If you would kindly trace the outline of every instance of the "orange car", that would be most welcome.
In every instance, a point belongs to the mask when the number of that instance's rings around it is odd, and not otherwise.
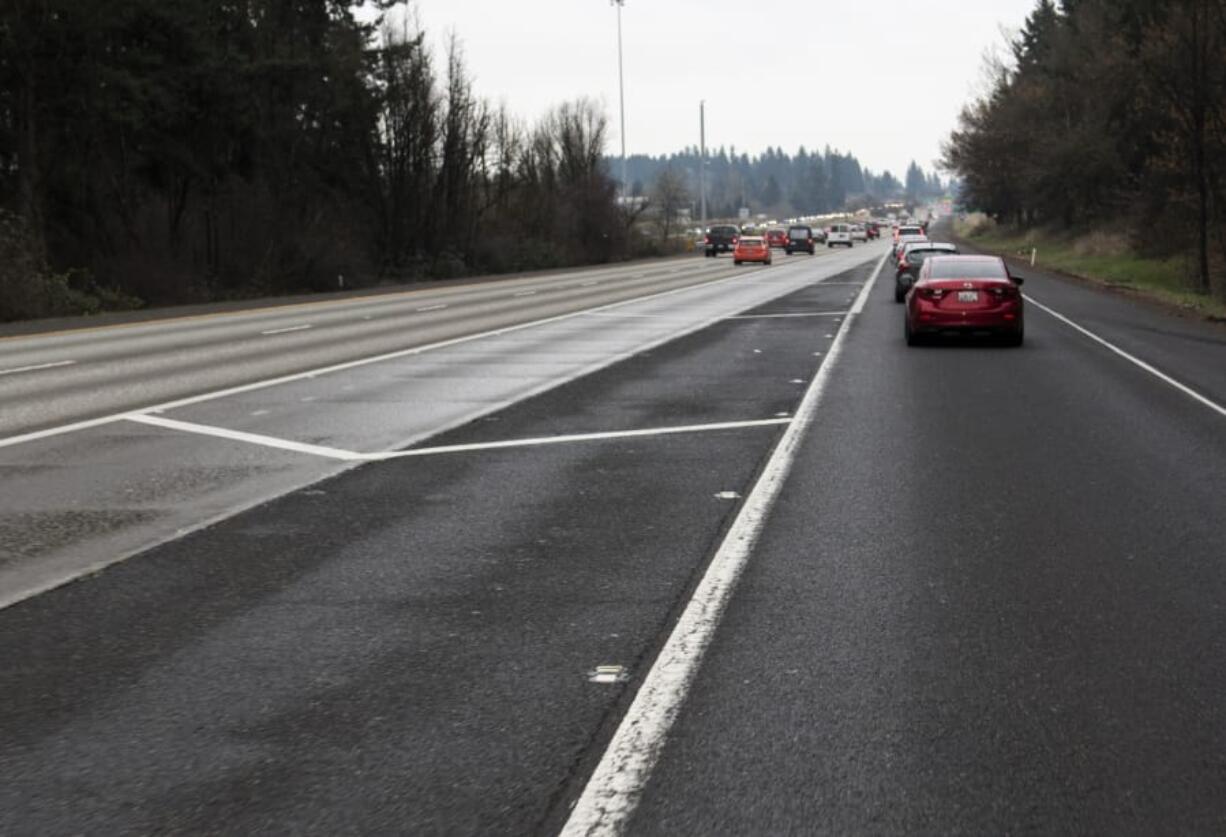
[[[745,262],[761,262],[769,266],[772,262],[770,248],[765,238],[759,236],[747,237],[743,236],[739,240],[733,252],[734,264],[739,265]]]

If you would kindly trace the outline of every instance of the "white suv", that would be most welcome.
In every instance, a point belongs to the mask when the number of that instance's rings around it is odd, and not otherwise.
[[[828,228],[827,243],[828,248],[832,248],[837,244],[841,244],[850,247],[854,246],[852,238],[852,230],[851,225],[845,224],[833,224]]]

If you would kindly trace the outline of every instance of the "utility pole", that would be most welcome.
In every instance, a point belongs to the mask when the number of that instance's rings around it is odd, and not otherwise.
[[[624,83],[622,48],[622,36],[621,13],[625,0],[610,0],[611,4],[617,6],[618,50],[619,87],[620,113],[620,128],[622,184],[623,205],[629,195],[630,184],[628,183],[626,149],[625,124]]]
[[[700,183],[701,205],[701,224],[705,232],[707,222],[706,164],[705,133],[705,100],[700,100]]]

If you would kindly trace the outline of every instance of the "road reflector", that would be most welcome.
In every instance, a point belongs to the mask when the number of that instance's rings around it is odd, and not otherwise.
[[[618,665],[600,665],[588,673],[588,678],[590,682],[599,683],[612,683],[623,682],[628,679],[628,671],[624,666]]]

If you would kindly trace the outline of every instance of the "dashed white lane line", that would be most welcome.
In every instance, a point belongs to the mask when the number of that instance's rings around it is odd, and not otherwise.
[[[449,304],[436,304],[415,308],[414,312],[429,312],[446,309]]]
[[[0,376],[16,374],[70,366],[76,364],[76,360],[66,360],[54,362],[0,370]]]
[[[808,387],[792,421],[778,443],[759,478],[744,501],[737,516],[629,708],[561,832],[564,837],[620,834],[626,828],[661,752],[670,729],[680,711],[725,608],[792,465],[804,433],[809,428],[838,359],[846,335],[886,263],[883,255],[871,278],[865,283],[852,314],[843,323],[825,361]]]
[[[512,295],[515,297],[523,297],[535,295],[539,292],[535,290],[527,290],[525,291],[520,291]]]
[[[595,432],[421,448],[408,450],[365,453],[324,446],[301,443],[281,438],[138,413],[124,417],[129,421],[176,431],[219,438],[342,461],[384,461],[403,458],[585,442],[755,428],[790,424],[791,418],[775,418],[617,431]]]
[[[1039,302],[1029,295],[1023,295],[1026,301],[1151,375],[1188,396],[1222,416],[1226,417],[1226,407],[1216,402],[1159,370],[1150,364],[1133,355],[1051,308]]]
[[[304,331],[313,328],[313,324],[304,324],[281,328],[263,331],[259,333],[265,336],[276,335],[294,332]]]

